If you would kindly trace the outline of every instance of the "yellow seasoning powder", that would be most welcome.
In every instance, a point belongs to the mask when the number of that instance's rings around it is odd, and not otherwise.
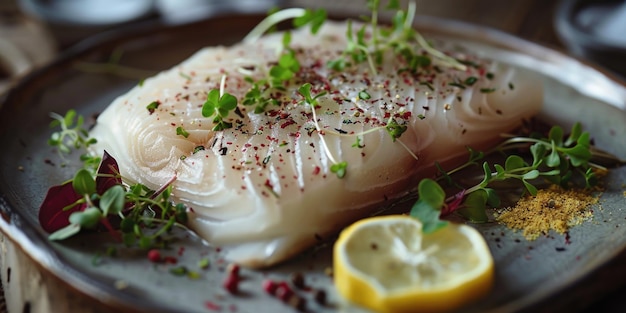
[[[589,209],[590,205],[598,202],[598,197],[593,195],[592,191],[577,189],[563,189],[557,186],[552,186],[549,188],[539,190],[536,196],[526,196],[519,200],[514,207],[505,208],[494,213],[495,219],[499,222],[514,230],[521,230],[524,237],[528,240],[534,240],[543,234],[547,234],[551,229],[558,233],[563,234],[568,231],[570,227],[578,225],[592,217],[592,211]]]

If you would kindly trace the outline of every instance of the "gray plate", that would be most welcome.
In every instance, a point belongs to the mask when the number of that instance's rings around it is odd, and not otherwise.
[[[200,279],[174,276],[168,272],[172,265],[154,265],[146,259],[145,252],[122,248],[117,258],[103,257],[94,265],[94,255],[103,253],[111,243],[99,234],[85,234],[64,242],[49,242],[37,221],[38,208],[48,188],[71,177],[75,169],[72,165],[63,168],[55,151],[45,144],[51,133],[49,112],[63,113],[73,107],[86,116],[97,114],[115,98],[136,84],[139,80],[77,70],[74,65],[79,61],[103,61],[117,48],[124,49],[122,64],[138,68],[157,70],[166,69],[185,59],[202,46],[234,43],[259,21],[259,16],[239,16],[216,17],[190,25],[171,27],[148,25],[123,34],[105,36],[77,47],[49,66],[30,74],[4,98],[0,114],[0,140],[4,147],[0,159],[0,208],[3,212],[0,228],[44,269],[81,292],[112,308],[156,312],[205,312],[214,304],[225,310],[235,309],[239,312],[278,312],[292,309],[263,293],[260,282],[264,278],[285,279],[294,271],[303,272],[311,289],[325,289],[330,296],[330,305],[321,306],[312,301],[308,302],[310,311],[334,311],[344,308],[334,294],[331,278],[324,274],[332,259],[327,246],[318,247],[287,263],[265,271],[243,270],[242,294],[235,296],[227,295],[221,286],[226,265],[218,248],[206,244],[191,234],[179,232],[177,243],[163,254],[178,257],[178,264],[200,273]],[[496,286],[488,297],[463,311],[501,311],[579,309],[611,283],[599,281],[606,263],[615,258],[626,246],[626,200],[623,193],[626,180],[626,168],[615,169],[606,179],[608,188],[601,198],[601,206],[594,208],[594,220],[571,230],[569,245],[562,235],[549,234],[531,243],[496,223],[477,225],[487,240],[496,260]],[[622,83],[577,60],[560,53],[495,31],[456,22],[420,17],[416,26],[429,35],[454,38],[467,45],[480,47],[486,55],[500,58],[538,72],[546,87],[544,119],[567,127],[577,120],[592,133],[597,146],[626,159],[626,89]],[[212,259],[208,270],[199,270],[196,263],[203,257]],[[313,291],[301,291],[305,297],[312,298]]]

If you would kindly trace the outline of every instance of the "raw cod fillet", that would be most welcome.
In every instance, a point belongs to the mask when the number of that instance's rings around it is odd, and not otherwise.
[[[326,66],[327,62],[338,58],[346,46],[346,23],[327,22],[316,36],[306,30],[293,31],[291,44],[302,67],[284,91],[271,91],[272,97],[279,100],[280,106],[269,104],[264,113],[254,113],[254,106],[242,106],[242,99],[252,86],[244,77],[262,79],[279,57],[282,34],[269,35],[253,43],[242,43],[229,47],[208,47],[171,69],[158,74],[116,99],[99,117],[91,135],[97,139],[96,152],[106,151],[117,159],[124,179],[156,189],[175,177],[173,196],[190,207],[189,226],[200,236],[212,244],[223,247],[228,260],[252,267],[263,267],[277,263],[334,234],[346,225],[370,214],[407,193],[422,178],[433,174],[435,161],[451,166],[467,158],[467,146],[484,150],[497,142],[501,133],[510,131],[538,112],[542,103],[542,90],[539,82],[530,74],[506,65],[478,59],[465,51],[450,51],[445,44],[438,48],[470,64],[464,72],[435,63],[413,75],[400,58],[391,52],[386,52],[375,76],[365,61],[337,73]],[[201,115],[201,108],[210,90],[219,89],[223,75],[225,79],[224,91],[239,98],[238,112],[230,112],[229,120],[234,126],[223,131],[213,131],[213,121]],[[311,83],[313,96],[325,91],[314,111],[296,90],[306,82]],[[408,128],[397,141],[384,128],[391,119]],[[330,171],[334,162],[347,162],[347,174],[342,179]],[[176,127],[181,127],[189,133],[188,138],[177,134]],[[147,106],[155,101],[159,106],[154,110],[148,110]],[[314,112],[321,131],[315,129]]]

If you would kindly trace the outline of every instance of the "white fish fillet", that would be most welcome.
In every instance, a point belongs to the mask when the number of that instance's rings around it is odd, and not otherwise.
[[[371,74],[366,61],[340,74],[326,68],[327,61],[337,58],[345,48],[346,23],[327,22],[315,37],[306,30],[294,31],[292,45],[303,68],[283,94],[273,94],[283,102],[280,107],[270,105],[265,113],[255,114],[253,107],[242,106],[241,100],[252,84],[243,80],[247,74],[257,79],[264,78],[269,63],[276,62],[282,39],[280,34],[264,37],[254,43],[243,43],[228,47],[211,47],[203,49],[181,64],[146,81],[118,98],[100,115],[91,135],[98,140],[96,151],[106,150],[117,159],[124,178],[156,189],[175,176],[173,196],[191,207],[189,226],[210,243],[225,247],[231,261],[254,267],[268,266],[280,262],[338,231],[344,226],[375,211],[392,200],[402,196],[422,178],[433,173],[433,162],[445,163],[461,156],[464,162],[467,154],[466,145],[482,150],[494,144],[500,133],[510,131],[538,112],[542,103],[542,90],[539,82],[527,73],[506,65],[479,60],[465,52],[450,52],[455,56],[479,65],[460,71],[441,66],[427,75],[415,76],[399,70],[405,67],[392,53],[386,54],[377,76]],[[201,107],[211,89],[219,89],[222,75],[226,75],[225,91],[239,98],[241,115],[230,113],[234,127],[224,131],[212,132],[213,122],[201,115]],[[303,98],[295,91],[305,82],[312,83],[314,95],[327,90],[315,112],[322,132],[316,132],[310,106],[298,103]],[[385,125],[390,116],[409,129],[395,142],[383,128],[359,136],[364,131]],[[347,175],[340,179],[330,169],[332,162],[330,156],[337,162],[347,161]],[[463,82],[469,77],[479,78],[472,86],[453,87],[450,82]],[[145,107],[153,101],[158,101],[159,107],[151,114]],[[176,127],[182,127],[190,134],[187,138],[176,134]],[[359,92],[366,90],[371,99],[359,99]],[[358,137],[362,147],[354,147]],[[205,149],[193,153],[200,145]]]

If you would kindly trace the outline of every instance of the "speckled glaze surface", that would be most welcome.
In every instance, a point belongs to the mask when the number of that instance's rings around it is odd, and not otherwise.
[[[219,250],[189,233],[177,231],[174,245],[162,254],[178,258],[178,264],[154,264],[148,261],[144,251],[120,248],[116,257],[101,256],[113,243],[101,234],[85,234],[63,242],[50,242],[37,221],[38,208],[48,188],[71,177],[76,168],[71,161],[64,167],[56,152],[46,144],[52,131],[49,127],[49,112],[63,113],[73,107],[86,116],[93,116],[103,109],[116,97],[135,85],[139,80],[112,75],[78,70],[75,65],[81,61],[104,62],[115,49],[123,49],[122,65],[157,71],[176,65],[202,46],[235,43],[260,20],[259,16],[238,15],[222,17],[183,26],[170,27],[150,24],[126,33],[109,35],[76,47],[49,66],[30,74],[3,99],[0,114],[0,138],[4,147],[0,159],[0,229],[47,271],[79,291],[116,310],[162,312],[207,312],[218,306],[222,311],[251,312],[288,312],[294,310],[264,293],[260,283],[265,277],[286,281],[292,272],[302,272],[310,289],[299,291],[308,300],[309,311],[327,312],[358,310],[345,307],[333,292],[332,279],[326,272],[331,265],[330,241],[282,265],[262,271],[242,270],[241,294],[235,296],[227,294],[222,287],[226,265]],[[618,168],[606,177],[606,189],[594,211],[594,219],[570,230],[568,242],[564,236],[550,233],[532,242],[496,223],[475,225],[485,236],[496,261],[496,286],[487,298],[463,310],[469,312],[573,309],[602,290],[595,285],[606,283],[594,280],[605,264],[626,249],[626,168]],[[546,87],[542,119],[568,127],[578,120],[592,133],[597,146],[626,159],[626,86],[606,74],[563,54],[495,31],[456,22],[419,17],[416,26],[428,35],[450,38],[461,44],[480,48],[486,56],[501,59],[535,71]],[[184,266],[199,273],[199,279],[175,276],[168,271],[175,266]],[[324,289],[329,296],[328,304],[320,305],[311,299],[316,289]],[[197,262],[203,258],[211,259],[209,269],[199,269]],[[200,37],[198,29],[206,33]]]

